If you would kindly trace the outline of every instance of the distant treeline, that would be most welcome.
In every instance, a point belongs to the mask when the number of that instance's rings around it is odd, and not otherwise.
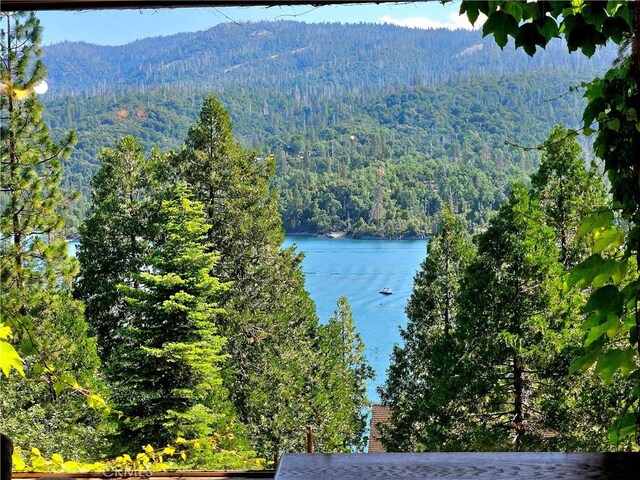
[[[230,113],[242,145],[256,149],[260,157],[275,156],[278,169],[273,184],[280,193],[280,211],[287,232],[325,233],[339,230],[353,236],[420,236],[433,231],[433,217],[446,201],[471,226],[485,225],[491,213],[505,200],[511,182],[524,179],[536,167],[537,155],[505,144],[539,145],[555,122],[577,127],[583,103],[579,92],[568,92],[609,65],[614,52],[606,49],[590,61],[563,51],[560,44],[551,45],[545,55],[535,59],[501,51],[477,32],[419,31],[379,25],[306,25],[290,21],[239,26],[222,25],[205,32],[139,41],[124,47],[101,47],[85,44],[59,44],[47,48],[44,55],[52,64],[50,77],[55,97],[47,100],[48,120],[55,131],[77,130],[81,139],[66,168],[65,186],[81,193],[68,227],[72,236],[86,210],[89,193],[88,179],[97,170],[99,149],[124,134],[134,134],[145,144],[164,149],[176,147],[208,92],[214,90]]]

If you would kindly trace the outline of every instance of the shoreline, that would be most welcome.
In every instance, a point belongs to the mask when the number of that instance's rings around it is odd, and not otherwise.
[[[383,236],[361,235],[354,235],[343,232],[314,233],[312,232],[285,232],[285,235],[291,237],[299,237],[322,238],[332,239],[337,240],[341,239],[362,240],[420,240],[428,240],[433,234],[415,235],[387,235]]]
[[[312,232],[285,232],[285,235],[291,237],[323,238],[337,240],[343,239],[360,240],[393,240],[397,241],[404,240],[410,241],[423,240],[428,240],[433,234],[415,235],[377,236],[366,235],[356,236],[343,232],[314,233]],[[80,237],[78,235],[73,237],[67,237],[66,242],[71,243],[80,241]]]

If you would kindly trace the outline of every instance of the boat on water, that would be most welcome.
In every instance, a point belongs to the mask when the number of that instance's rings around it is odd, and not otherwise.
[[[393,294],[393,290],[391,288],[385,287],[380,290],[379,293],[385,295],[391,295]]]

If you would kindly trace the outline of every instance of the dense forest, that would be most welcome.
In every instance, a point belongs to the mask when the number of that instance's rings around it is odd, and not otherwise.
[[[339,299],[335,315],[322,324],[304,285],[300,253],[282,246],[285,229],[344,230],[355,235],[418,235],[433,231],[407,310],[409,321],[392,356],[388,379],[379,394],[392,413],[382,437],[388,449],[402,451],[638,450],[640,421],[640,171],[637,154],[640,143],[640,5],[626,2],[462,2],[462,9],[472,21],[485,13],[484,33],[504,47],[510,37],[529,54],[563,45],[593,57],[597,45],[622,44],[616,60],[604,76],[583,84],[584,103],[557,84],[594,75],[601,64],[561,59],[554,84],[530,62],[513,59],[514,73],[498,81],[490,61],[487,74],[363,91],[348,85],[329,100],[321,129],[309,120],[320,110],[305,110],[306,93],[293,87],[276,94],[298,109],[271,119],[272,105],[264,100],[256,118],[273,120],[266,136],[251,137],[260,123],[242,125],[243,101],[224,102],[189,85],[170,84],[185,72],[179,69],[160,83],[139,62],[118,94],[104,92],[108,64],[95,70],[84,91],[70,90],[44,107],[35,93],[47,75],[39,45],[41,30],[35,14],[6,15],[8,29],[0,31],[1,125],[0,366],[0,428],[16,440],[15,469],[48,471],[191,468],[265,468],[283,452],[304,450],[303,425],[314,425],[314,443],[321,452],[358,452],[366,442],[366,382],[372,376],[346,299]],[[145,137],[151,104],[116,104],[121,97],[144,103],[144,93],[172,104],[177,91],[189,99],[175,118],[192,116],[170,141],[161,128]],[[74,104],[86,119],[103,104],[101,138],[66,131]],[[69,208],[81,237],[77,259],[67,255]],[[204,33],[185,36],[178,50],[186,60]],[[81,61],[95,62],[100,52],[125,54],[121,49],[96,49]],[[494,51],[484,40],[481,48],[466,47],[462,56]],[[550,121],[576,122],[586,137]],[[67,191],[76,186],[87,196],[74,204]],[[543,143],[535,152],[503,143]],[[279,46],[262,23],[256,36]],[[229,113],[237,116],[242,142],[237,141]],[[310,177],[290,192],[296,174]],[[232,62],[245,61],[239,48]],[[221,86],[221,95],[238,87]],[[524,63],[533,71],[516,72]]]
[[[594,138],[593,151],[609,182],[608,189],[596,169],[587,170],[573,131],[557,125],[541,147],[541,161],[528,186],[516,182],[486,229],[470,237],[449,207],[444,208],[439,226],[429,244],[428,254],[414,280],[414,289],[407,307],[409,321],[393,353],[387,381],[380,393],[391,411],[390,423],[381,426],[387,449],[402,451],[462,450],[638,450],[640,420],[640,201],[638,157],[640,134],[637,111],[640,104],[640,5],[630,2],[570,2],[537,3],[463,1],[461,9],[473,23],[481,13],[488,16],[482,33],[492,34],[497,44],[505,47],[510,36],[531,57],[555,38],[562,37],[569,49],[592,57],[597,46],[612,42],[621,45],[618,58],[602,78],[596,77],[586,86],[583,131]],[[621,474],[635,474],[629,468]]]
[[[264,468],[274,464],[282,453],[305,451],[305,425],[314,425],[314,444],[322,452],[361,451],[366,444],[367,381],[373,377],[346,298],[339,299],[334,315],[321,323],[305,285],[301,254],[293,247],[281,249],[284,237],[277,196],[271,185],[276,166],[274,158],[261,158],[236,142],[227,111],[213,95],[204,99],[179,147],[171,151],[147,150],[130,134],[102,147],[98,159],[100,167],[91,180],[90,208],[79,229],[81,236],[76,258],[69,257],[64,225],[69,199],[61,189],[63,165],[77,140],[75,133],[53,136],[43,118],[43,106],[32,90],[47,76],[38,45],[41,28],[33,13],[7,17],[15,34],[3,32],[1,77],[9,79],[1,97],[2,133],[1,256],[0,389],[0,431],[14,440],[16,469],[109,471],[125,468],[134,470]]]
[[[511,181],[524,180],[537,165],[537,155],[505,145],[505,141],[526,145],[539,145],[556,122],[578,127],[583,101],[579,91],[568,92],[608,66],[616,52],[604,49],[589,61],[578,55],[569,55],[560,42],[550,44],[545,54],[532,60],[509,51],[502,52],[478,32],[437,30],[419,31],[384,25],[310,25],[293,22],[263,22],[241,26],[224,24],[203,32],[142,40],[119,48],[67,43],[46,47],[43,57],[51,64],[46,119],[57,134],[73,128],[81,138],[66,166],[64,185],[81,193],[68,234],[74,236],[87,208],[90,192],[88,180],[98,167],[97,156],[103,146],[125,134],[134,134],[146,145],[164,150],[177,147],[206,95],[213,90],[230,113],[240,142],[263,157],[274,156],[277,168],[273,184],[280,193],[280,211],[287,232],[327,233],[338,230],[354,236],[421,236],[431,232],[442,203],[451,203],[470,226],[486,225],[491,213],[505,200]]]

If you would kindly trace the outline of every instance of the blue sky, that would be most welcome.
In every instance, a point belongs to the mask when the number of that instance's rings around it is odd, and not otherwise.
[[[286,19],[310,22],[338,22],[347,23],[362,22],[391,23],[418,28],[429,28],[442,27],[451,28],[470,27],[465,19],[458,16],[460,1],[455,1],[444,6],[437,2],[428,2],[372,5],[328,6],[315,8],[310,6],[285,7],[199,8],[147,10],[128,10],[61,12],[42,12],[38,15],[44,28],[44,45],[64,41],[83,41],[104,45],[122,45],[141,38],[173,34],[181,32],[204,30],[222,22],[234,21],[239,23],[262,20]]]

